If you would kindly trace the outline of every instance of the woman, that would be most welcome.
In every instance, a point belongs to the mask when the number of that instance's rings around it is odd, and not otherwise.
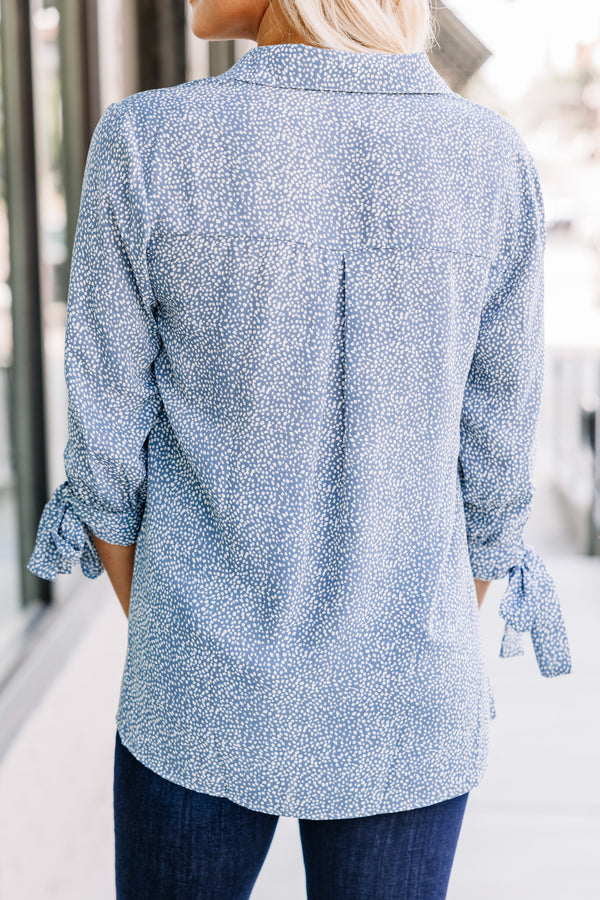
[[[128,618],[128,645],[117,717],[114,794],[117,895],[123,898],[248,898],[281,815],[299,818],[309,898],[444,898],[468,794],[485,774],[491,697],[479,636],[478,609],[490,580],[511,576],[500,610],[506,622],[502,656],[521,652],[517,632],[530,630],[542,675],[553,676],[570,671],[569,650],[558,600],[542,561],[520,536],[531,507],[533,446],[542,387],[544,214],[538,175],[524,142],[505,118],[452,92],[427,59],[433,29],[427,0],[234,0],[191,0],[193,34],[206,39],[252,38],[258,43],[221,76],[134,95],[108,107],[95,130],[87,161],[69,287],[65,369],[69,398],[69,439],[65,454],[66,479],[44,510],[30,569],[51,580],[78,560],[90,578],[106,570]]]

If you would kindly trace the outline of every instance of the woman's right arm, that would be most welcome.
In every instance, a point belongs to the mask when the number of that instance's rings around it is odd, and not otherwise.
[[[480,608],[482,604],[485,594],[488,588],[491,583],[491,580],[483,581],[484,580],[475,579],[475,586],[477,597],[478,607]]]
[[[539,556],[521,537],[530,513],[534,490],[533,475],[537,424],[542,395],[544,360],[544,319],[543,314],[545,227],[544,206],[539,178],[532,156],[517,132],[513,132],[512,158],[507,153],[503,198],[497,213],[498,232],[496,256],[491,265],[486,299],[481,314],[479,333],[465,387],[461,419],[459,470],[465,514],[467,542],[479,607],[489,582],[509,575],[509,584],[498,611],[506,622],[500,655],[504,657],[523,654],[518,632],[530,631],[540,672],[547,677],[570,672],[570,653],[558,597],[552,580]]]

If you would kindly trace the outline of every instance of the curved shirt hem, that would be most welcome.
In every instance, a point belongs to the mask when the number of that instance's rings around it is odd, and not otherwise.
[[[487,769],[488,761],[487,753],[480,755],[476,767],[469,767],[469,774],[461,781],[447,782],[436,791],[428,789],[428,796],[426,802],[416,804],[411,801],[403,803],[401,799],[391,794],[371,804],[363,802],[358,798],[353,802],[338,805],[335,812],[329,812],[322,808],[313,810],[308,816],[305,804],[285,800],[270,802],[257,799],[252,792],[240,788],[236,790],[233,786],[216,785],[214,779],[209,779],[204,785],[201,777],[197,778],[192,786],[190,780],[181,775],[175,781],[172,776],[168,777],[146,758],[128,734],[125,723],[116,716],[117,730],[123,746],[143,765],[162,778],[187,789],[226,799],[248,809],[270,815],[316,820],[332,820],[363,817],[374,815],[406,811],[422,808],[460,796],[470,791],[481,783]]]

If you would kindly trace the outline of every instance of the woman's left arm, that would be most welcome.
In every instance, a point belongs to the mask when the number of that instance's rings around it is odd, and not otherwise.
[[[147,475],[147,438],[161,411],[162,401],[155,379],[154,364],[162,345],[155,317],[156,306],[146,265],[146,249],[150,229],[143,160],[138,150],[137,123],[126,100],[111,105],[102,116],[93,135],[86,164],[70,274],[65,345],[65,374],[68,402],[68,440],[64,455],[66,479],[43,510],[34,551],[27,566],[37,576],[50,580],[79,562],[86,577],[97,577],[105,568],[126,613],[129,605],[134,554],[146,501]]]
[[[106,542],[92,534],[91,537],[116,594],[126,616],[128,616],[132,582],[136,544],[126,546],[116,545]]]

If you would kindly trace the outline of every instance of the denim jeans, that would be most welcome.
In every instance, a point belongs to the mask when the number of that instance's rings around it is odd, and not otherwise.
[[[278,816],[251,810],[224,798],[203,794],[169,782],[140,764],[116,735],[114,786],[115,863],[117,900],[248,900],[274,836]],[[453,860],[469,792],[427,807],[348,819],[322,820],[298,819],[309,900],[443,900],[446,895]]]

